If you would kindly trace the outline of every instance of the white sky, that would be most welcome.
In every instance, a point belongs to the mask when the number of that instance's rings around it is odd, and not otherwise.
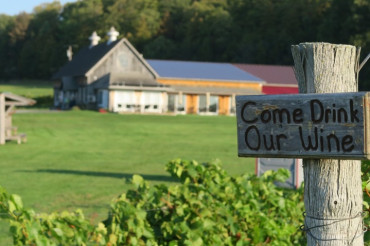
[[[31,13],[34,7],[39,5],[43,3],[52,2],[54,1],[52,0],[0,0],[0,14],[15,15],[23,11],[30,13]],[[67,2],[73,2],[77,0],[59,0],[63,5]]]

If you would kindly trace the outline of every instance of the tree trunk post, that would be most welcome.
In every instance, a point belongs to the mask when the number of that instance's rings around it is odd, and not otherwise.
[[[303,159],[304,177],[304,187],[305,223],[303,229],[307,235],[307,246],[317,245],[330,246],[354,245],[359,246],[364,244],[363,240],[362,207],[363,197],[361,181],[361,161],[355,160],[311,159]],[[325,93],[358,92],[358,85],[359,49],[349,45],[338,45],[326,43],[303,43],[291,46],[294,62],[294,68],[299,87],[299,93]]]

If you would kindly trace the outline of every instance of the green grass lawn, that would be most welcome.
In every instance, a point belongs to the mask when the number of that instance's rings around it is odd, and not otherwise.
[[[20,81],[0,81],[0,92],[12,92],[12,93],[21,95],[27,97],[34,98],[46,96],[51,96],[53,93],[53,86],[51,82],[49,81],[22,80]]]
[[[50,81],[30,80],[22,80],[18,81],[0,81],[0,92],[9,92],[29,98],[36,100],[36,104],[31,107],[34,108],[49,108],[53,106],[53,85]]]
[[[25,207],[34,209],[37,213],[68,210],[72,211],[78,208],[82,209],[87,217],[95,223],[106,217],[111,200],[130,187],[126,182],[133,174],[139,174],[152,183],[165,182],[173,182],[164,169],[166,163],[170,160],[176,158],[191,159],[203,162],[220,159],[225,169],[232,174],[239,174],[243,172],[254,172],[254,159],[237,158],[236,117],[178,116],[102,114],[90,111],[68,111],[70,112],[19,114],[13,115],[13,124],[18,126],[19,132],[27,133],[28,143],[19,145],[13,142],[0,146],[1,165],[0,184],[11,193],[19,194],[23,199]],[[8,225],[1,221],[0,228],[0,245],[11,242],[8,233]]]

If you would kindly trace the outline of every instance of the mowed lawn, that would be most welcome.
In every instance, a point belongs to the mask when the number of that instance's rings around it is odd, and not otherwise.
[[[67,111],[69,112],[13,114],[13,124],[19,127],[17,131],[27,133],[28,143],[19,145],[13,142],[0,146],[1,165],[0,184],[11,193],[19,194],[22,198],[25,207],[34,209],[36,213],[68,210],[73,211],[80,208],[84,211],[85,216],[95,223],[106,218],[111,200],[129,188],[127,181],[134,174],[139,174],[152,183],[165,182],[173,183],[173,179],[164,170],[166,164],[169,160],[177,158],[196,160],[200,162],[205,162],[217,159],[221,160],[225,169],[231,174],[237,174],[254,171],[254,159],[237,158],[236,117],[214,116],[195,116],[135,115],[103,114],[91,111]],[[9,242],[8,228],[6,223],[0,222],[0,245],[5,241]]]
[[[27,97],[34,98],[48,96],[52,96],[53,94],[53,86],[51,82],[50,81],[36,80],[18,80],[16,81],[10,81],[4,82],[0,81],[0,92],[10,92]]]

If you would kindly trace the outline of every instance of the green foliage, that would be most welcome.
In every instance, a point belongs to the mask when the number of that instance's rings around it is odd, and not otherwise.
[[[25,210],[19,197],[14,195],[10,196],[2,189],[0,194],[1,214],[8,214],[2,219],[9,219],[11,226],[11,231],[15,245],[84,245],[88,244],[105,245],[282,245],[293,245],[304,244],[305,240],[298,228],[302,223],[303,202],[301,190],[297,191],[280,189],[273,184],[277,181],[284,181],[289,175],[288,170],[268,171],[261,178],[254,175],[229,176],[217,163],[210,163],[200,164],[194,161],[173,160],[166,167],[167,171],[182,183],[171,186],[162,185],[150,186],[140,175],[133,175],[132,182],[134,187],[114,200],[111,205],[108,219],[97,226],[92,226],[83,216],[81,212],[37,215],[31,210]]]
[[[58,2],[54,1],[54,2],[37,6],[34,10],[34,14],[27,28],[26,36],[19,53],[18,72],[21,77],[26,78],[33,74],[38,76],[31,76],[38,78],[48,78],[52,72],[56,71],[62,65],[60,57],[64,56],[65,52],[64,44],[60,43],[61,35],[61,30],[59,16],[63,6]],[[53,48],[53,52],[49,51],[52,46]]]
[[[0,148],[1,163],[0,184],[9,191],[20,195],[27,206],[36,209],[38,213],[60,212],[64,210],[73,211],[79,208],[83,208],[84,216],[95,223],[106,218],[110,202],[115,197],[132,186],[124,181],[138,173],[153,184],[164,183],[171,184],[175,181],[169,174],[165,172],[163,160],[170,160],[176,156],[186,159],[191,157],[203,161],[219,158],[228,164],[223,167],[232,175],[247,172],[253,173],[255,161],[251,158],[238,158],[235,152],[237,148],[235,126],[237,120],[233,117],[216,116],[212,117],[207,117],[188,115],[176,116],[103,114],[91,111],[41,112],[29,113],[17,113],[13,115],[13,125],[18,126],[18,132],[27,134],[27,144],[17,145],[15,141],[9,142]],[[7,232],[6,223],[0,221],[0,245],[10,245],[5,240],[10,240],[10,236]],[[30,86],[26,91],[33,91]]]
[[[270,64],[292,64],[290,45],[302,42],[326,42],[351,44],[361,46],[363,58],[370,52],[370,34],[368,27],[370,12],[370,2],[362,0],[294,0],[278,1],[272,0],[94,0],[81,0],[62,5],[56,1],[37,6],[32,13],[21,13],[16,16],[0,15],[0,68],[0,79],[17,78],[34,78],[41,79],[50,78],[53,73],[67,61],[65,51],[71,44],[74,53],[89,43],[88,38],[94,30],[106,41],[106,33],[112,25],[125,37],[129,39],[139,51],[149,58],[253,63]],[[365,68],[360,72],[361,90],[370,88],[369,78],[370,70]]]
[[[14,245],[84,245],[89,242],[98,245],[104,245],[106,230],[103,224],[96,226],[91,225],[89,221],[85,219],[81,211],[79,210],[73,213],[68,212],[47,214],[37,214],[32,210],[24,209],[21,198],[16,195],[9,195],[4,189],[0,187],[0,218],[8,220],[10,224],[10,231],[12,235]]]
[[[305,239],[298,227],[303,224],[303,197],[302,190],[287,190],[276,187],[274,182],[284,182],[289,176],[289,170],[268,171],[261,177],[246,174],[233,177],[229,176],[220,166],[217,162],[200,164],[195,161],[186,161],[178,159],[168,163],[166,169],[171,175],[179,180],[180,184],[171,186],[163,185],[150,186],[141,176],[135,174],[132,178],[133,188],[112,201],[108,219],[96,226],[91,225],[89,221],[85,219],[81,211],[46,214],[37,214],[32,210],[24,209],[21,198],[16,195],[10,195],[0,186],[0,218],[9,221],[14,245],[305,245]],[[370,187],[369,162],[364,162],[363,167],[363,187],[366,194],[364,201],[364,208],[369,212]],[[365,224],[369,223],[368,215],[365,219]],[[365,242],[370,240],[365,236]]]
[[[160,15],[158,11],[158,0],[116,0],[115,3],[108,7],[108,11],[106,20],[108,24],[113,26],[120,27],[121,32],[124,32],[125,36],[131,40],[135,42],[141,42],[147,40],[151,38],[156,34],[159,29],[160,23]]]
[[[362,188],[364,192],[363,205],[365,214],[364,221],[365,226],[369,227],[370,225],[370,161],[363,161],[362,166]],[[369,242],[370,245],[370,233],[366,233],[365,236],[365,241]]]
[[[64,53],[60,58],[63,58],[63,64],[67,61],[67,57],[65,56],[65,52],[68,46],[72,45],[74,54],[76,50],[88,45],[89,41],[88,39],[95,30],[104,38],[102,34],[108,32],[108,27],[105,27],[104,22],[104,8],[102,0],[85,0],[71,3],[67,3],[60,14],[60,36],[64,45],[64,49],[60,50]]]
[[[0,187],[0,218],[8,220],[10,224],[10,231],[13,237],[13,244],[15,245],[86,245],[87,242],[93,242],[101,244],[105,244],[104,237],[107,231],[101,223],[96,227],[91,225],[84,217],[81,211],[77,211],[74,213],[65,212],[61,213],[43,214],[40,215],[31,210],[24,209],[21,198],[16,195],[9,195],[4,189]]]

